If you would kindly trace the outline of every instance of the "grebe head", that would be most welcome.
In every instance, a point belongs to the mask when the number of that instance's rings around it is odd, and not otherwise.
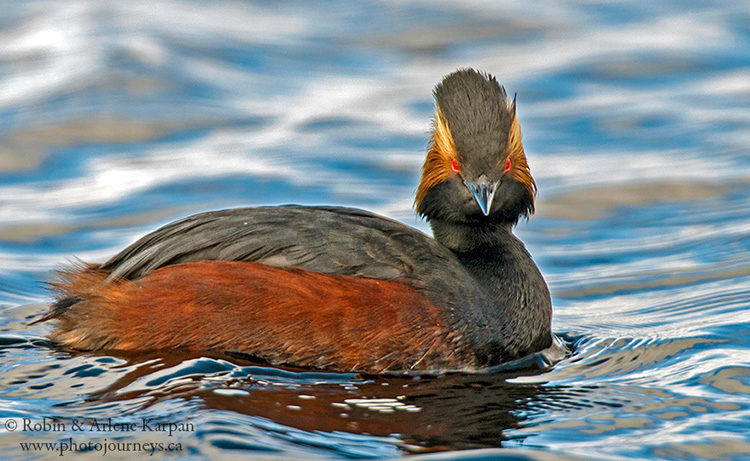
[[[422,177],[416,195],[415,203],[418,213],[427,219],[459,224],[515,224],[519,218],[533,213],[536,186],[529,169],[521,140],[521,132],[516,112],[515,98],[509,99],[505,90],[493,76],[471,69],[462,69],[446,76],[434,89],[435,103],[435,115],[428,152],[422,170]]]

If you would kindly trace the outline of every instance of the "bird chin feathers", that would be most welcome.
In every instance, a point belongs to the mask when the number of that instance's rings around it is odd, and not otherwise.
[[[512,178],[506,178],[497,189],[489,215],[485,216],[464,184],[458,180],[449,180],[434,186],[426,192],[422,201],[418,203],[417,208],[419,215],[429,221],[438,220],[445,222],[479,227],[487,225],[493,227],[499,225],[515,225],[521,217],[529,217],[533,214],[534,200],[525,186]]]

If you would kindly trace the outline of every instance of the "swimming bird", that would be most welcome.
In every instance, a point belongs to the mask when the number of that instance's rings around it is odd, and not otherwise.
[[[174,349],[204,351],[241,352],[270,365],[374,373],[416,371],[433,372],[482,370],[544,349],[552,345],[550,297],[546,282],[523,244],[511,231],[519,219],[533,214],[536,189],[523,148],[515,102],[493,76],[473,69],[460,69],[444,77],[434,88],[435,111],[429,144],[415,198],[416,211],[430,223],[434,238],[399,222],[363,210],[340,207],[290,205],[231,209],[201,213],[171,223],[145,236],[102,264],[88,264],[62,271],[53,286],[57,298],[41,321],[54,320],[58,323],[51,336],[54,341],[77,350],[153,351]]]

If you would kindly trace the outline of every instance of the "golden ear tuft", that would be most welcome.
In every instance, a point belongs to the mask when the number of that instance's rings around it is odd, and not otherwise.
[[[434,122],[433,137],[433,143],[436,150],[440,152],[443,156],[449,160],[456,157],[456,149],[452,135],[447,123],[441,113],[439,109],[436,109],[436,113]]]
[[[418,210],[428,190],[438,184],[446,180],[452,175],[451,164],[452,160],[456,158],[456,150],[454,141],[449,128],[438,107],[436,107],[432,131],[429,143],[428,152],[422,168],[422,177],[416,193],[415,204]]]
[[[520,124],[515,114],[510,128],[506,150],[506,155],[511,159],[512,167],[510,171],[513,178],[521,183],[525,186],[532,198],[532,214],[534,210],[533,199],[536,195],[537,191],[537,187],[530,171],[522,143],[522,138]]]

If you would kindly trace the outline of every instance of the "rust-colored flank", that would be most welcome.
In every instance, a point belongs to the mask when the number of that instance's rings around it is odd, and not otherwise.
[[[105,281],[107,273],[93,270],[70,275],[64,294],[85,298],[70,314],[62,317],[53,339],[77,349],[150,350],[176,348],[191,350],[225,350],[247,351],[272,363],[341,370],[366,369],[371,372],[413,369],[423,363],[436,368],[457,368],[461,352],[455,336],[450,330],[440,309],[413,288],[398,282],[275,268],[263,264],[231,261],[204,261],[163,267],[136,281],[120,280],[111,284]]]

